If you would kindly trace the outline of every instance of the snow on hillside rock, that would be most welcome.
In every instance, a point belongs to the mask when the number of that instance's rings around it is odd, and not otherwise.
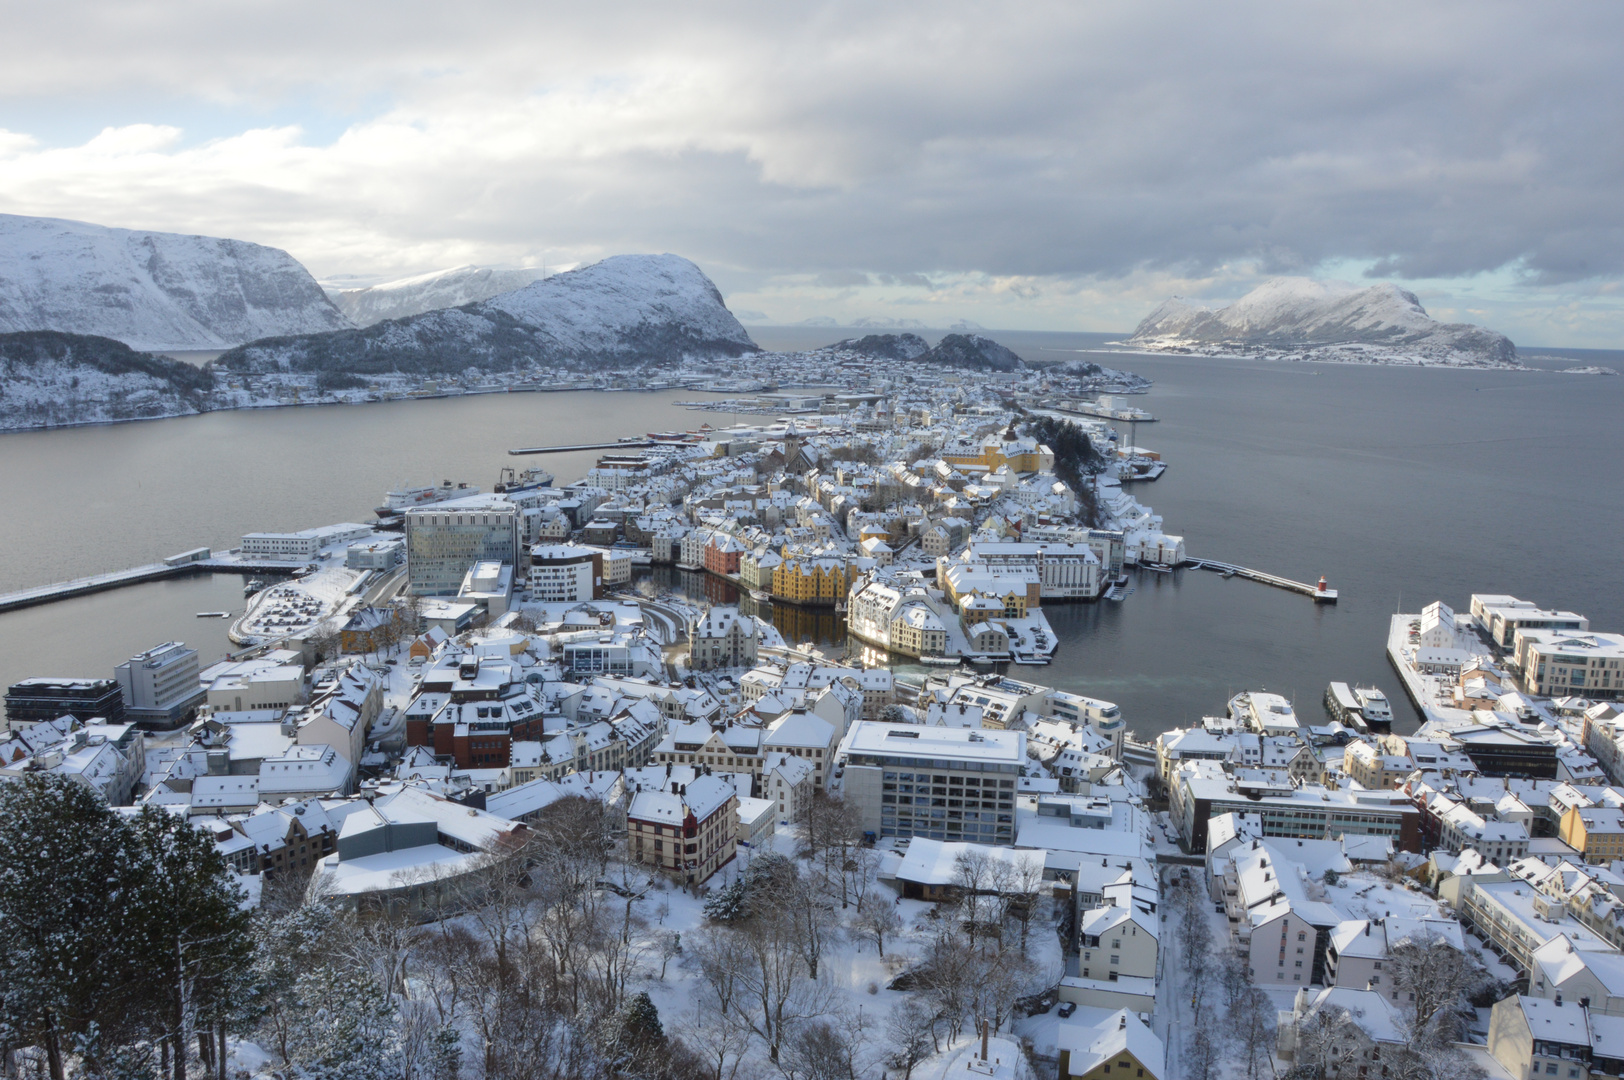
[[[303,266],[282,250],[236,240],[114,228],[60,219],[0,215],[0,332],[43,330],[110,337],[138,349],[215,350],[266,336],[334,330],[350,325]]]
[[[1002,371],[1022,370],[1026,365],[1021,357],[1009,349],[991,339],[973,333],[945,335],[936,347],[922,357],[922,361],[955,366]]]
[[[930,352],[930,347],[924,339],[913,333],[897,334],[875,334],[856,339],[846,339],[827,347],[824,351],[830,352],[843,351],[881,359],[908,361],[916,359]]]
[[[329,290],[328,297],[356,327],[366,327],[388,319],[403,318],[434,310],[461,306],[485,300],[519,289],[545,277],[545,271],[538,269],[496,269],[471,265],[464,265],[361,288]]]
[[[233,370],[300,370],[371,374],[395,371],[427,374],[461,372],[467,369],[509,370],[533,363],[614,366],[675,362],[683,357],[736,356],[758,349],[728,309],[716,287],[694,263],[670,254],[618,256],[544,279],[485,301],[384,322],[363,329],[256,341],[221,356],[219,364]]]
[[[1160,348],[1212,345],[1296,349],[1341,346],[1383,347],[1441,361],[1455,354],[1480,361],[1515,364],[1515,347],[1506,336],[1470,324],[1443,324],[1429,316],[1415,294],[1387,282],[1362,289],[1348,282],[1279,277],[1266,282],[1226,308],[1209,309],[1176,297],[1164,302],[1140,323],[1129,344]]]
[[[121,342],[107,338],[48,331],[0,334],[0,431],[184,415],[202,411],[213,382],[210,373],[189,364],[134,351]]]
[[[1045,372],[1067,375],[1091,381],[1100,388],[1109,387],[1120,393],[1147,392],[1153,384],[1152,380],[1136,373],[1107,367],[1089,361],[1072,360],[1058,363],[1044,368]]]

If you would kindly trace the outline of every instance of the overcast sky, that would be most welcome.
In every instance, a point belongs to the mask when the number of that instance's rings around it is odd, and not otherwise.
[[[1173,292],[1223,302],[1277,273],[1397,280],[1419,293],[1433,315],[1499,328],[1523,345],[1624,346],[1624,4],[1100,3],[829,3],[713,5],[126,0],[92,5],[58,2],[7,6],[0,44],[0,211],[237,237],[286,248],[320,277],[373,281],[460,263],[565,266],[625,251],[673,251],[698,261],[740,313],[786,323],[814,316],[915,318],[934,326],[965,318],[1002,328],[1124,330]]]

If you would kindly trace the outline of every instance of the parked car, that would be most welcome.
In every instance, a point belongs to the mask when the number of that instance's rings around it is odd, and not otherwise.
[[[1076,1003],[1067,1001],[1060,1004],[1057,1010],[1057,1015],[1062,1018],[1068,1018],[1076,1011]]]

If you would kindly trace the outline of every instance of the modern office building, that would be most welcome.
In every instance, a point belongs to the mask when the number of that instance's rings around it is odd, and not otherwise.
[[[546,602],[576,602],[590,600],[602,596],[604,584],[603,554],[600,549],[569,544],[538,544],[531,548],[528,584],[532,600]]]
[[[125,710],[123,696],[118,682],[112,679],[38,677],[25,679],[8,687],[5,697],[5,714],[9,729],[15,731],[21,728],[71,715],[82,721],[101,717],[111,724],[123,723]]]
[[[404,515],[409,591],[416,596],[456,596],[472,565],[489,560],[519,566],[519,508],[502,496],[480,495],[408,510]]]
[[[145,726],[167,728],[177,726],[206,698],[207,688],[201,683],[198,653],[179,642],[168,642],[136,655],[114,669],[115,679],[122,692],[126,719]]]
[[[864,830],[877,836],[913,837],[1010,845],[1015,841],[1014,800],[1026,754],[1025,732],[934,727],[861,721],[852,725],[838,749],[837,760],[843,763],[845,799],[859,809]]]

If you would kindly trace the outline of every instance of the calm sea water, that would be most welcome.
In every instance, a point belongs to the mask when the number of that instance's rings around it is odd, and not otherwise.
[[[1013,673],[1118,701],[1140,734],[1222,711],[1229,695],[1262,687],[1291,695],[1312,716],[1330,679],[1375,683],[1404,701],[1383,652],[1389,614],[1440,598],[1463,610],[1470,592],[1506,592],[1588,613],[1596,629],[1624,629],[1619,536],[1624,535],[1623,435],[1624,379],[1561,375],[1563,365],[1601,363],[1624,370],[1624,353],[1535,349],[1546,372],[1514,373],[1291,364],[1099,353],[1109,335],[989,333],[1031,360],[1084,358],[1145,373],[1157,384],[1139,403],[1160,419],[1135,433],[1171,465],[1162,480],[1135,488],[1191,552],[1309,581],[1324,573],[1342,595],[1336,607],[1315,606],[1306,597],[1202,571],[1140,577],[1126,602],[1047,607],[1063,643],[1053,665]],[[716,420],[669,404],[689,394],[504,395],[356,407],[240,412],[102,428],[0,436],[0,490],[12,512],[0,516],[0,590],[141,563],[203,543],[228,547],[244,530],[296,528],[367,516],[386,488],[400,481],[465,480],[488,489],[502,464],[542,463],[566,482],[590,468],[595,454],[509,459],[510,446],[600,439]],[[241,579],[220,575],[139,587],[0,616],[0,682],[35,674],[101,674],[136,649],[179,636],[214,658],[226,649],[223,622],[195,619],[194,611],[241,609]],[[751,328],[757,341],[769,348],[811,348],[853,333],[821,328]],[[780,609],[775,617],[794,640],[839,637],[831,615]],[[701,595],[704,581],[670,574],[670,585]]]

